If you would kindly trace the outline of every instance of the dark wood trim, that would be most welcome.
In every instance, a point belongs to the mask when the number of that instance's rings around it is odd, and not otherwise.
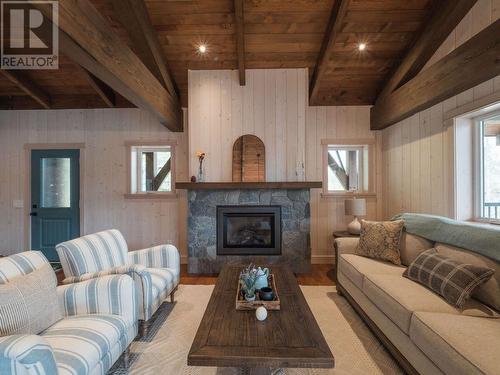
[[[371,110],[371,130],[377,130],[383,129],[449,98],[488,80],[500,74],[500,21],[499,19],[433,65],[423,71],[411,80],[386,97],[380,98]]]
[[[428,21],[423,26],[418,36],[401,63],[394,72],[381,92],[380,97],[386,96],[416,76],[469,11],[478,0],[438,0],[434,5]]]
[[[112,108],[116,106],[116,99],[114,91],[107,85],[88,71],[82,67],[82,69],[89,83],[103,101],[108,107]]]
[[[330,17],[324,37],[317,60],[310,82],[309,89],[309,104],[314,106],[318,98],[319,90],[319,86],[324,74],[327,69],[328,62],[337,38],[342,28],[343,20],[347,12],[350,0],[335,0],[333,6]]]
[[[155,114],[163,125],[173,131],[183,131],[182,112],[181,107],[156,78],[113,29],[107,21],[89,0],[59,0],[59,46],[62,53],[87,70],[135,105]],[[50,19],[52,15],[51,9],[41,2],[32,4],[46,15]]]
[[[170,95],[178,102],[178,97],[176,85],[169,71],[168,66],[158,39],[157,33],[154,29],[146,6],[143,0],[112,0],[113,10],[118,20],[127,31],[133,44],[134,50],[145,65],[157,79],[161,83],[166,87]]]
[[[1,72],[6,78],[17,86],[28,95],[38,103],[44,108],[47,109],[51,109],[51,103],[50,96],[39,87],[35,83],[31,81],[29,77],[18,71],[7,70],[1,69]]]
[[[210,190],[233,189],[303,189],[322,188],[322,182],[206,182],[202,183],[182,182],[178,182],[174,185],[176,189],[199,190]]]
[[[404,370],[407,374],[412,375],[419,375],[419,373],[410,363],[406,358],[378,327],[357,303],[354,299],[341,284],[337,280],[337,290],[341,296],[345,297],[375,336],[376,336],[391,354]]]
[[[240,86],[244,86],[246,84],[245,69],[245,47],[244,24],[244,0],[234,0],[235,13],[236,33],[236,39],[237,55],[239,78]]]

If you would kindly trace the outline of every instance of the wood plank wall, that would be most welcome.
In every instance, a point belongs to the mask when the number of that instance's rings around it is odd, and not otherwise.
[[[324,167],[321,143],[321,139],[374,139],[376,148],[374,165],[376,169],[375,178],[375,196],[366,197],[367,207],[367,219],[376,220],[382,216],[382,207],[380,197],[382,179],[381,174],[381,133],[370,131],[370,106],[322,106],[320,107],[307,107],[306,112],[306,180],[322,180]],[[333,262],[333,244],[332,231],[344,229],[353,218],[344,215],[344,202],[347,197],[330,197],[322,196],[322,189],[313,189],[311,197],[311,239],[313,262]]]
[[[308,75],[306,69],[275,69],[273,70],[246,70],[246,86],[240,86],[236,70],[207,70],[189,71],[189,133],[190,167],[191,175],[197,175],[198,162],[195,154],[197,150],[208,153],[204,163],[205,167],[206,181],[232,181],[232,149],[235,141],[240,135],[251,134],[260,138],[266,146],[266,181],[295,181],[300,168],[305,162],[304,156],[305,112],[307,100],[307,81]]]
[[[452,121],[444,121],[444,115],[449,111],[489,95],[500,91],[500,77],[496,77],[434,106],[382,131],[383,191],[384,217],[388,218],[400,212],[411,212],[430,213],[452,217],[455,217],[453,184],[454,178],[453,166],[454,140]],[[500,17],[500,0],[479,0],[439,49],[426,66],[430,66]]]
[[[375,133],[369,130],[369,106],[341,107],[307,107],[307,69],[279,69],[275,70],[247,70],[247,86],[239,86],[237,71],[189,71],[189,120],[190,168],[191,174],[196,174],[197,166],[195,152],[199,150],[207,152],[206,167],[206,181],[231,181],[231,154],[234,141],[241,135],[253,134],[262,139],[266,148],[266,180],[273,181],[322,180],[322,166],[321,139],[332,138],[375,138]],[[321,189],[316,189],[312,191],[311,218],[311,237],[313,262],[333,262],[332,231],[345,228],[348,221],[344,214],[344,198],[321,198]],[[382,215],[380,201],[374,196],[368,199],[368,218],[375,219]],[[380,162],[377,175],[381,175]]]
[[[13,200],[24,200],[24,189],[26,178],[24,144],[29,143],[85,143],[83,188],[84,194],[84,233],[91,233],[113,227],[122,231],[131,250],[162,243],[171,243],[179,247],[183,256],[186,251],[186,199],[183,192],[178,192],[178,198],[160,200],[128,200],[123,197],[127,189],[126,174],[126,141],[139,140],[152,141],[160,139],[169,139],[178,141],[176,160],[177,179],[183,180],[187,179],[187,133],[171,133],[152,116],[147,112],[136,109],[105,109],[101,110],[19,111],[0,111],[0,255],[6,255],[29,249],[28,245],[24,243],[23,208],[13,208]]]

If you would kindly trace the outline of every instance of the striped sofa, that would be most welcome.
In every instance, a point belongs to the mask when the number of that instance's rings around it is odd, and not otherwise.
[[[128,347],[137,334],[137,306],[133,279],[126,275],[112,275],[75,284],[57,287],[57,298],[63,318],[37,335],[22,334],[0,337],[0,374],[80,375],[93,374],[105,374],[124,352],[128,355]],[[0,259],[0,284],[5,284],[14,278],[22,277],[49,263],[39,251],[29,251]],[[51,282],[56,282],[55,275]]]
[[[173,303],[174,293],[179,283],[180,271],[180,258],[178,250],[172,245],[161,245],[146,249],[129,252],[126,241],[121,233],[117,230],[113,229],[89,235],[59,244],[56,248],[66,277],[63,281],[64,284],[74,283],[112,274],[128,274],[135,280],[139,303],[139,315],[141,335],[145,334],[151,317],[170,294]]]

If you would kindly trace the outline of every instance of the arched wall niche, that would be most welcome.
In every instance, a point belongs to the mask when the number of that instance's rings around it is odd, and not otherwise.
[[[266,174],[265,167],[265,146],[262,140],[258,136],[248,134],[239,137],[234,143],[233,147],[232,164],[232,178],[233,182],[264,182]]]

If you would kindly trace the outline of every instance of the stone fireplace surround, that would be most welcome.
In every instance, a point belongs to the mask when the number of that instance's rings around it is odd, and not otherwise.
[[[224,264],[288,264],[295,273],[306,273],[310,271],[311,258],[310,235],[310,188],[321,188],[321,182],[289,182],[282,183],[176,183],[176,189],[188,189],[188,272],[197,274],[218,273]],[[244,206],[259,205],[281,205],[282,246],[280,255],[217,255],[217,207],[222,205],[240,205]]]

